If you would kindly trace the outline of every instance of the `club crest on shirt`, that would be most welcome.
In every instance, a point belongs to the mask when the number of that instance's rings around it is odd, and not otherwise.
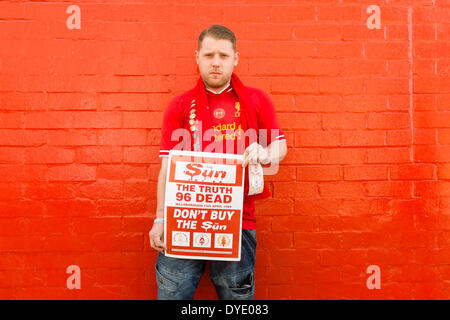
[[[235,115],[235,117],[240,117],[240,103],[238,102],[236,102],[235,105],[236,110]]]
[[[218,108],[214,110],[213,114],[216,119],[222,119],[225,115],[225,110],[222,108]]]

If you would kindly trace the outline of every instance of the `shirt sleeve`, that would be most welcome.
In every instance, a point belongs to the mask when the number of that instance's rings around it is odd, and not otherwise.
[[[260,132],[259,133],[259,143],[265,147],[269,145],[273,142],[277,140],[286,140],[284,133],[277,119],[274,105],[269,96],[265,92],[261,91],[260,98],[260,104],[258,112],[258,124]]]
[[[161,134],[161,139],[159,157],[166,157],[169,155],[169,151],[173,149],[179,150],[183,150],[183,143],[186,137],[183,120],[184,115],[182,110],[180,101],[177,99],[173,99],[168,105],[164,112]]]

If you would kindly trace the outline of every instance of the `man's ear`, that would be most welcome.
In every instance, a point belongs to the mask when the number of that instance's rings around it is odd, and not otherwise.
[[[194,52],[196,60],[197,66],[199,64],[198,55],[199,55],[199,51],[197,50],[194,51]]]

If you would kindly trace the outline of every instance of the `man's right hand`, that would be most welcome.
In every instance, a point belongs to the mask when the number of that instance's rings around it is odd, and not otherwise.
[[[150,240],[150,244],[152,248],[160,252],[164,252],[165,249],[166,251],[166,247],[163,242],[164,236],[164,224],[162,223],[154,223],[152,228],[149,233]]]

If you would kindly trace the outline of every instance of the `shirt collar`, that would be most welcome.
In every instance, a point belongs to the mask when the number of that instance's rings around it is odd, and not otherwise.
[[[210,91],[210,92],[218,95],[219,94],[220,94],[226,90],[229,89],[227,92],[232,90],[232,87],[230,87],[230,81],[229,81],[226,87],[224,87],[221,91],[217,92],[216,92],[208,88],[207,89],[205,85],[205,89],[209,91]]]

